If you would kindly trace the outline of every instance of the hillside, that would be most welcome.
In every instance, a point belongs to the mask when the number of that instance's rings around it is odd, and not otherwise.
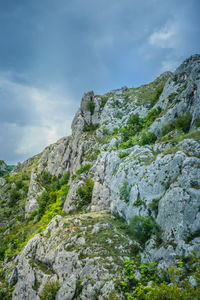
[[[0,176],[5,176],[3,175],[7,174],[13,170],[14,166],[15,165],[8,165],[2,160],[0,160]]]
[[[32,300],[47,299],[169,299],[200,299],[200,124],[200,55],[193,55],[182,63],[174,73],[168,72],[162,74],[152,82],[135,88],[123,87],[100,96],[91,91],[83,95],[80,107],[76,114],[72,123],[72,134],[45,148],[43,152],[17,166],[12,173],[4,175],[0,180],[0,258],[1,262],[0,299]]]

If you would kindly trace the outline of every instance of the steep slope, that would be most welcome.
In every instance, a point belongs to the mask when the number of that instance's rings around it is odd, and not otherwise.
[[[49,289],[56,295],[56,299],[117,299],[127,299],[123,288],[114,291],[114,278],[118,277],[122,271],[122,261],[128,257],[139,261],[138,252],[142,261],[150,263],[156,261],[159,269],[174,265],[180,257],[188,260],[195,249],[200,256],[200,211],[200,55],[194,55],[181,64],[174,73],[166,72],[151,83],[135,88],[123,88],[111,91],[102,96],[96,95],[92,92],[84,94],[80,108],[76,114],[72,124],[72,136],[64,138],[46,148],[41,154],[27,161],[15,169],[15,173],[1,180],[1,224],[4,224],[1,235],[2,244],[1,255],[4,262],[5,277],[14,288],[13,299],[44,299],[45,291]],[[5,288],[4,297],[8,297],[10,289],[6,287],[6,280],[2,279]],[[190,276],[190,281],[195,280],[194,274],[185,272],[185,276]],[[139,283],[139,276],[132,285]],[[23,225],[24,230],[16,229]],[[38,233],[31,239],[31,234]]]

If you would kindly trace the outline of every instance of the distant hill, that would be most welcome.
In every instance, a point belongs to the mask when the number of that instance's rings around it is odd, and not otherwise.
[[[2,176],[9,173],[13,170],[14,166],[15,165],[8,165],[2,160],[0,160],[0,176]]]

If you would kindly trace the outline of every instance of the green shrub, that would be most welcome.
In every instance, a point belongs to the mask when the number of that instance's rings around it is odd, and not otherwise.
[[[154,219],[148,216],[147,217],[141,216],[134,216],[130,221],[130,230],[134,239],[135,239],[140,243],[143,245],[144,245],[146,241],[150,238],[152,234],[156,234],[159,232],[159,228]]]
[[[161,198],[155,198],[157,199],[152,199],[151,203],[149,204],[149,208],[154,211],[156,217],[158,213],[158,207],[160,199]]]
[[[100,107],[103,108],[107,102],[108,101],[108,97],[107,96],[103,96],[102,98],[101,96],[101,103]]]
[[[142,146],[144,145],[151,144],[155,143],[155,142],[157,139],[157,137],[154,132],[144,132],[141,137],[139,144]]]
[[[126,157],[131,153],[127,152],[120,152],[118,155],[119,158],[122,158]]]
[[[12,190],[11,193],[10,197],[9,206],[12,207],[18,202],[20,198],[20,194],[18,190],[16,189],[18,188],[16,188]]]
[[[59,185],[61,186],[68,183],[70,177],[70,173],[69,172],[65,172],[59,180]]]
[[[149,111],[147,114],[141,121],[144,128],[148,128],[155,120],[158,117],[162,110],[160,106],[157,107]]]
[[[53,282],[46,283],[42,291],[40,298],[42,300],[55,300],[56,296],[57,293],[60,287],[58,279],[57,281]]]
[[[169,102],[172,103],[177,95],[177,93],[173,93],[169,95],[168,98]]]
[[[38,197],[37,201],[38,201],[39,208],[38,209],[38,214],[37,219],[40,220],[40,219],[44,213],[47,205],[50,199],[49,198],[49,193],[47,191],[43,191],[42,195]]]
[[[93,115],[95,107],[95,103],[93,101],[89,100],[88,100],[86,104],[86,108],[90,111],[91,115]]]
[[[44,185],[42,186],[50,184],[52,181],[52,176],[50,172],[46,170],[44,170],[38,175],[37,180],[37,181],[41,183],[41,185]]]
[[[196,287],[192,286],[188,279],[188,275],[183,268],[183,262],[180,260],[177,265],[171,267],[166,270],[164,270],[157,272],[156,265],[153,261],[151,264],[143,263],[139,265],[132,260],[127,260],[124,262],[124,266],[122,274],[115,282],[115,285],[118,290],[124,294],[125,299],[132,300],[140,299],[143,300],[195,300],[199,299],[200,291],[200,259],[195,252],[191,258],[190,256],[189,270],[196,282]],[[139,270],[141,275],[139,280],[137,276]]]
[[[120,199],[127,203],[129,202],[129,197],[130,189],[132,188],[130,188],[127,180],[126,179],[123,183],[123,184],[120,189]]]
[[[164,84],[163,86],[158,87],[155,92],[155,94],[152,99],[150,105],[150,107],[154,106],[157,102],[159,99],[160,95],[161,95],[164,88]]]
[[[92,133],[98,129],[99,125],[100,124],[85,124],[83,130],[84,132],[88,132]]]
[[[81,279],[77,279],[76,282],[76,286],[74,298],[77,299],[78,295],[79,297],[83,289],[82,280]]]
[[[174,130],[175,126],[173,123],[169,123],[164,125],[163,126],[161,130],[161,136],[164,136],[173,130]]]
[[[79,208],[83,206],[89,205],[91,201],[92,197],[93,188],[94,184],[93,180],[91,178],[87,178],[85,181],[84,185],[80,187],[78,187],[77,192],[77,193],[80,197],[81,198],[81,202],[79,206]]]
[[[188,113],[185,114],[177,118],[177,120],[175,122],[175,126],[177,129],[181,129],[184,133],[187,133],[189,131],[192,118],[192,114],[188,112]]]
[[[91,169],[92,165],[93,164],[86,164],[84,165],[83,165],[79,168],[80,169],[76,171],[76,175],[81,175],[82,173],[86,173]]]
[[[200,118],[197,118],[195,124],[196,127],[200,127]]]

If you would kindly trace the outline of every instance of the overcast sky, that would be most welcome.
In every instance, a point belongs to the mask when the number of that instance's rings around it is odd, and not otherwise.
[[[167,70],[173,71],[184,59],[195,53],[200,53],[200,0],[194,0],[31,0],[0,0],[0,158],[9,163],[16,163],[42,151],[44,147],[60,138],[71,133],[71,122],[74,115],[79,106],[82,95],[85,91],[93,90],[97,94],[102,94],[109,90],[125,86],[132,87],[151,81],[161,73]]]

